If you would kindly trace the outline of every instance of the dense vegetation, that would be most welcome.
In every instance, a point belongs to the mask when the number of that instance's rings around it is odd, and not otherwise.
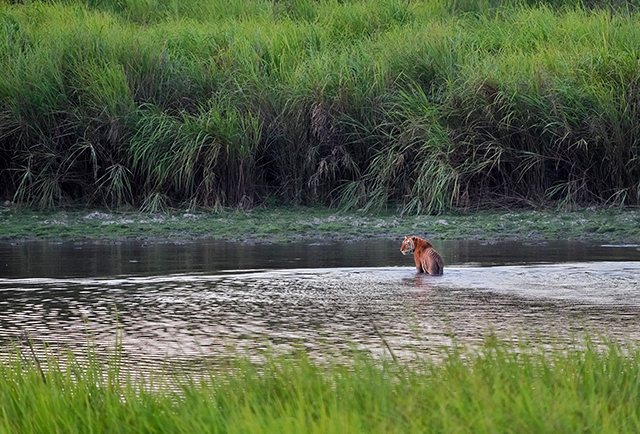
[[[153,211],[172,205],[249,207],[259,204],[328,204],[373,209],[391,205],[412,213],[441,211],[448,208],[522,204],[640,204],[640,41],[638,1],[398,0],[28,0],[0,2],[0,197],[45,208],[74,203],[110,206],[131,205]]]
[[[565,350],[525,350],[489,337],[482,351],[451,350],[441,363],[419,361],[410,366],[404,363],[380,362],[364,356],[347,366],[326,361],[322,364],[310,361],[302,352],[295,357],[267,357],[266,363],[256,366],[242,360],[211,368],[201,376],[183,373],[170,377],[127,375],[116,356],[108,368],[103,368],[91,353],[87,363],[73,358],[60,365],[53,359],[35,364],[29,352],[0,365],[0,432],[63,432],[68,433],[137,432],[260,433],[360,433],[454,432],[465,433],[524,432],[637,433],[640,428],[640,368],[637,362],[640,352],[613,344],[599,349],[588,341]]]

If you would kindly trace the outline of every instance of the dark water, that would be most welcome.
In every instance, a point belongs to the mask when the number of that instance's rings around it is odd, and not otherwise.
[[[356,348],[384,354],[383,336],[398,357],[435,354],[455,342],[474,345],[493,332],[509,338],[526,337],[548,341],[567,340],[587,330],[625,341],[640,339],[640,245],[612,246],[564,242],[529,245],[517,243],[482,244],[471,242],[436,242],[446,264],[444,277],[416,275],[412,258],[399,254],[399,241],[376,240],[352,243],[264,245],[205,242],[180,245],[160,244],[123,244],[109,245],[30,243],[17,245],[0,244],[0,345],[24,346],[27,332],[35,342],[45,341],[54,351],[85,348],[89,338],[99,350],[113,350],[117,323],[124,329],[123,354],[128,360],[144,364],[167,360],[196,361],[223,359],[233,352],[253,356],[268,348],[285,352],[302,345],[312,356]]]

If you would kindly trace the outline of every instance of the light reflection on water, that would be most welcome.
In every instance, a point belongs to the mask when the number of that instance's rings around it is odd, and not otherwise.
[[[151,364],[163,360],[193,361],[226,357],[232,350],[250,356],[268,347],[287,352],[300,345],[312,355],[357,348],[381,354],[385,351],[381,335],[400,358],[434,354],[456,342],[472,344],[481,342],[488,333],[540,337],[544,340],[566,339],[587,329],[628,341],[640,338],[637,320],[640,308],[640,252],[634,246],[604,247],[573,243],[526,246],[515,244],[441,243],[438,247],[448,265],[442,278],[415,274],[411,258],[401,256],[396,242],[374,241],[359,243],[312,246],[298,245],[249,246],[240,244],[204,243],[176,246],[119,245],[115,246],[63,245],[0,246],[0,265],[6,268],[0,275],[0,342],[24,344],[23,333],[27,331],[36,342],[45,341],[53,348],[85,349],[88,336],[101,351],[114,349],[116,318],[124,331],[123,355],[132,361]]]

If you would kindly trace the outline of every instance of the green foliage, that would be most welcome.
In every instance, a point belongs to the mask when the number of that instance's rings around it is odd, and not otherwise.
[[[252,207],[270,198],[281,204],[323,204],[372,209],[395,207],[406,213],[437,213],[448,209],[511,205],[640,204],[638,53],[638,4],[634,1],[521,0],[451,1],[175,0],[65,0],[0,4],[0,185],[4,198],[44,208],[76,203],[114,207],[132,205],[152,210],[179,205]]]
[[[244,359],[233,358],[195,373],[172,366],[171,375],[154,372],[132,375],[119,351],[105,361],[91,350],[83,357],[69,356],[61,363],[52,355],[39,360],[35,352],[8,356],[0,367],[0,432],[283,432],[341,432],[358,433],[453,432],[470,433],[499,432],[541,432],[636,433],[640,427],[639,349],[612,343],[596,344],[589,339],[564,347],[523,343],[518,345],[489,336],[479,350],[456,348],[448,350],[441,361],[419,360],[410,363],[378,360],[360,353],[341,363],[332,358],[317,363],[301,351],[289,356],[266,355],[264,362],[256,365]]]
[[[142,111],[129,145],[133,169],[141,175],[145,197],[156,197],[164,192],[172,192],[178,197],[196,197],[200,203],[207,205],[226,203],[241,204],[254,198],[255,148],[260,141],[260,125],[250,113],[243,114],[230,104],[222,102],[200,110],[198,114],[192,115],[183,112],[181,117],[171,116],[155,107]],[[154,205],[149,210],[157,209]]]

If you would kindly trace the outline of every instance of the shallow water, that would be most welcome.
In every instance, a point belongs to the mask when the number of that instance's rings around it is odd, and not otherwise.
[[[153,364],[167,359],[194,362],[222,360],[232,352],[257,357],[266,348],[287,352],[303,346],[312,356],[357,349],[388,355],[383,338],[396,356],[435,355],[455,343],[478,344],[491,332],[510,338],[527,337],[549,342],[567,340],[588,330],[624,341],[639,340],[640,288],[640,246],[613,246],[578,243],[543,243],[539,244],[451,242],[435,243],[447,263],[444,276],[416,275],[412,258],[400,255],[398,241],[376,240],[352,243],[265,245],[206,242],[178,245],[127,244],[105,245],[30,243],[18,245],[0,244],[0,344],[26,346],[26,332],[37,343],[44,341],[55,351],[86,348],[88,337],[100,351],[113,351],[117,323],[124,331],[123,356],[138,364]]]

